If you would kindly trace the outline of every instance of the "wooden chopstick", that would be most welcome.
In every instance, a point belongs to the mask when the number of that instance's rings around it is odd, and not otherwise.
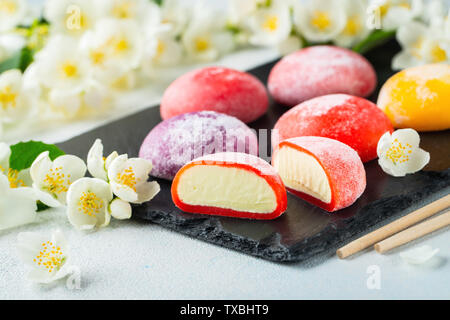
[[[450,225],[450,211],[447,212],[431,219],[409,228],[390,237],[374,245],[375,250],[380,253],[384,253],[392,249],[402,245],[406,243],[419,238],[432,232]]]
[[[356,240],[337,250],[337,254],[339,258],[343,259],[379,242],[429,217],[450,206],[450,194],[449,194],[397,220],[366,235]]]

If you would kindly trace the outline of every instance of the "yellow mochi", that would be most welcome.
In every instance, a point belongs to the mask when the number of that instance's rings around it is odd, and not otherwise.
[[[382,109],[392,122],[395,128],[412,128],[418,131],[434,131],[450,129],[450,65],[446,64],[430,64],[422,66],[406,69],[392,76],[383,86],[380,92],[377,103],[378,107]]]

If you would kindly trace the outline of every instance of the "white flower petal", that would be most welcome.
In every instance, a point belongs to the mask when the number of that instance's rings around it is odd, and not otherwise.
[[[404,169],[406,173],[413,173],[417,172],[421,170],[429,163],[430,159],[430,154],[422,149],[418,148],[418,149],[414,150],[412,154],[411,155],[410,160],[404,163]]]
[[[36,185],[33,185],[34,191],[38,200],[40,201],[44,204],[50,207],[58,207],[62,206],[62,203],[56,198],[52,195],[39,189]]]
[[[422,264],[428,261],[433,257],[439,252],[439,249],[432,249],[432,247],[427,245],[426,245],[419,247],[408,250],[400,253],[400,257],[407,263],[417,265]]]
[[[20,70],[16,69],[11,69],[0,74],[0,93],[8,95],[11,99],[0,101],[0,122],[9,123],[14,123],[18,121],[23,121],[27,119],[30,113],[29,111],[31,103],[29,103],[29,97],[31,94],[27,91],[23,89],[22,74]]]
[[[30,188],[18,188],[12,189],[0,195],[0,230],[7,229],[34,222],[36,218],[36,213],[37,207],[34,193],[30,191]]]
[[[151,161],[145,159],[139,158],[131,158],[127,160],[126,165],[127,167],[131,167],[136,177],[144,178],[140,180],[142,181],[146,181],[152,169],[152,165]]]
[[[277,45],[287,39],[292,29],[292,25],[290,17],[290,8],[286,3],[278,2],[266,9],[258,9],[249,19],[249,23],[252,34],[249,40],[251,44],[269,46]]]
[[[36,251],[40,250],[41,246],[41,244],[47,241],[49,236],[38,233],[32,232],[22,232],[17,235],[18,242],[18,246],[16,246],[20,249],[25,248],[29,250],[33,250]]]
[[[420,39],[426,37],[427,33],[427,27],[425,24],[418,22],[415,21],[407,23],[399,28],[396,34],[397,41],[404,47],[409,47],[417,44]]]
[[[302,33],[307,40],[313,42],[325,42],[334,39],[337,35],[341,33],[345,26],[346,22],[346,13],[340,1],[330,0],[319,0],[315,1],[309,1],[304,4],[295,7],[295,21],[298,31]]]
[[[110,165],[114,159],[115,159],[120,155],[115,151],[113,152],[106,158],[105,163],[105,169],[108,170],[108,169],[110,166]]]
[[[159,185],[156,183],[148,183],[149,175],[152,169],[152,165],[150,161],[139,158],[130,158],[130,160],[126,154],[118,157],[112,162],[108,169],[108,177],[110,181],[113,192],[116,196],[125,201],[133,203],[141,203],[150,200],[159,190]]]
[[[130,204],[129,203],[118,198],[116,198],[111,202],[110,207],[110,211],[112,216],[116,219],[124,220],[125,219],[130,219],[132,215],[132,209]]]
[[[413,147],[413,148],[417,148],[419,146],[420,142],[420,137],[418,133],[418,132],[413,129],[408,128],[406,129],[399,129],[395,131],[391,135],[393,140],[397,139],[404,144],[407,143]]]
[[[71,100],[76,98],[76,93],[81,93],[90,79],[91,71],[87,59],[83,56],[79,46],[79,42],[69,36],[57,35],[50,37],[45,47],[36,54],[35,59],[37,77],[44,86],[52,89],[54,101],[59,107],[60,104],[64,105],[64,95],[71,99],[69,106],[74,107],[76,104]]]
[[[37,251],[38,253],[41,248],[41,243],[47,241],[47,238],[42,238],[40,239],[36,239],[40,241],[34,241],[32,242],[27,240],[26,243],[17,246],[17,253],[20,259],[27,265],[31,266],[35,266],[35,262],[34,260],[36,257],[36,253]],[[19,235],[23,234],[24,233],[19,233]],[[30,233],[33,234],[35,233]]]
[[[149,201],[155,197],[160,191],[160,185],[155,181],[151,181],[153,182],[148,182],[139,186],[138,189],[138,200],[134,203],[139,203],[137,204],[143,203]]]
[[[70,184],[84,176],[86,172],[86,166],[83,160],[73,155],[64,155],[57,158],[52,162],[49,157],[49,152],[44,152],[34,161],[31,167],[30,172],[33,182],[33,187],[36,189],[49,194],[52,197],[47,197],[40,193],[39,197],[41,201],[48,205],[55,206],[51,198],[55,198],[62,204],[66,204],[66,194]]]
[[[10,5],[12,7],[0,11],[0,32],[4,32],[11,31],[21,23],[22,23],[28,12],[28,5],[27,1],[23,0],[11,0],[10,2],[5,4],[6,6]]]
[[[418,58],[410,53],[412,52],[406,51],[404,50],[395,55],[391,63],[393,71],[394,70],[400,70],[416,66],[423,64],[422,60],[416,59]]]
[[[111,181],[110,183],[114,194],[121,199],[128,202],[135,203],[139,198],[137,192],[132,189],[129,187],[120,183],[114,182],[116,181]]]
[[[380,138],[377,147],[377,153],[378,157],[381,157],[383,153],[387,151],[390,147],[392,143],[392,139],[391,134],[390,132],[385,132]]]
[[[67,243],[63,235],[60,231],[54,231],[50,237],[48,236],[30,232],[24,233],[19,233],[18,238],[17,251],[19,256],[23,261],[26,264],[32,267],[32,268],[28,275],[28,279],[34,282],[41,283],[49,283],[67,275],[67,265],[69,250]]]
[[[0,171],[0,192],[4,194],[10,189],[10,183],[7,177],[4,173]]]
[[[50,158],[49,157],[49,153],[50,152],[46,151],[42,153],[35,159],[30,168],[30,174],[34,184],[35,184],[37,188],[39,188],[43,185],[46,174],[49,172],[52,167],[52,163]]]
[[[0,165],[3,170],[8,170],[9,168],[9,159],[11,154],[11,150],[8,144],[1,142],[0,143]]]
[[[303,46],[302,42],[300,38],[295,36],[291,36],[286,39],[280,43],[279,43],[277,47],[278,51],[281,55],[287,55],[294,52],[298,50]]]
[[[390,8],[383,19],[383,28],[387,30],[393,30],[398,28],[399,26],[404,25],[411,21],[413,19],[413,15],[411,11],[407,8],[395,6],[397,7],[395,7]]]
[[[96,178],[81,178],[71,185],[67,194],[67,214],[71,224],[80,229],[90,229],[94,227],[102,227],[108,225],[110,220],[110,215],[108,211],[108,207],[113,197],[112,191],[110,185],[103,180]]]
[[[117,177],[117,173],[121,172],[124,168],[128,159],[128,155],[127,154],[123,154],[118,156],[113,160],[109,166],[108,171],[108,176],[109,180],[113,181]]]
[[[96,139],[93,145],[89,151],[87,157],[87,167],[89,172],[93,177],[101,179],[107,181],[107,173],[105,167],[105,160],[103,160],[103,147],[102,143],[100,139]]]
[[[27,186],[31,187],[33,183],[30,173],[30,168],[22,170],[17,174],[17,180],[22,181],[25,186]]]
[[[82,105],[82,100],[81,96],[82,92],[81,90],[72,90],[52,89],[48,96],[48,101],[53,109],[58,111],[62,113],[69,118],[73,117],[77,114],[80,109]]]
[[[385,172],[393,176],[400,177],[422,170],[430,161],[430,157],[429,153],[419,148],[420,138],[419,134],[414,129],[402,129],[395,131],[391,136],[389,133],[385,133],[380,139],[377,146],[378,163]]]
[[[371,30],[367,26],[367,16],[366,12],[367,8],[367,4],[362,1],[344,0],[344,4],[346,15],[346,21],[345,26],[341,33],[334,38],[333,42],[339,46],[346,47],[348,48],[352,46],[367,37]]]

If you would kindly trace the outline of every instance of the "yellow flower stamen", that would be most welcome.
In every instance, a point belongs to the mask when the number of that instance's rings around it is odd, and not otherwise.
[[[79,200],[79,207],[82,213],[92,217],[96,216],[101,210],[104,206],[104,205],[103,201],[94,193],[89,191],[87,192],[83,192]]]
[[[50,169],[49,173],[45,176],[44,183],[44,188],[50,192],[54,194],[58,194],[69,191],[68,190],[68,186],[70,185],[70,176],[69,174],[66,178],[65,174],[61,173],[62,167],[58,167],[54,169]]]
[[[14,108],[16,107],[16,102],[18,94],[12,91],[11,86],[6,86],[0,92],[0,106],[1,106],[3,110],[5,110],[9,107]]]
[[[380,16],[383,17],[386,15],[389,10],[391,6],[389,2],[385,3],[385,4],[380,6],[379,9]]]
[[[127,40],[123,38],[119,40],[115,43],[115,51],[119,53],[124,51],[128,50],[129,46],[129,44]]]
[[[386,158],[392,161],[394,165],[395,165],[409,161],[410,159],[409,155],[412,153],[412,147],[411,145],[407,143],[404,145],[396,139],[395,139],[391,147],[387,150],[386,154]]]
[[[434,45],[431,51],[432,62],[435,63],[437,63],[442,62],[447,60],[447,55],[445,51],[437,44],[435,45]]]
[[[160,57],[164,52],[166,49],[166,45],[160,40],[159,39],[157,44],[156,51],[156,57]]]
[[[136,185],[139,180],[140,179],[137,179],[132,168],[133,167],[129,167],[122,171],[124,172],[122,173],[119,172],[117,175],[117,180],[122,184],[127,186],[136,192]]]
[[[277,16],[273,15],[267,15],[262,25],[263,29],[273,32],[277,30],[279,26],[279,20]]]
[[[413,56],[417,58],[418,59],[422,59],[422,52],[421,52],[423,45],[424,41],[423,37],[419,37],[416,42],[412,45],[412,49],[411,51]]]
[[[17,6],[15,2],[10,0],[0,0],[0,12],[3,12],[9,14],[14,14],[17,10]]]
[[[10,188],[26,187],[25,186],[25,184],[23,180],[19,179],[18,178],[19,171],[9,168],[7,173],[6,170],[6,169],[1,166],[0,167],[0,171],[6,174],[7,177],[10,184]]]
[[[197,51],[202,52],[208,50],[210,47],[210,40],[205,37],[200,37],[195,40],[195,47]]]
[[[323,11],[315,11],[311,20],[311,24],[321,31],[323,31],[330,27],[331,23],[331,21],[328,13]]]
[[[119,19],[125,19],[132,18],[132,13],[133,3],[130,1],[126,1],[124,2],[119,4],[115,6],[114,7],[112,11],[113,16],[114,16]]]
[[[349,18],[345,27],[343,31],[345,35],[346,34],[351,36],[355,36],[361,29],[361,24],[357,16],[354,16]]]
[[[76,77],[78,74],[78,70],[77,66],[74,63],[70,62],[65,62],[61,67],[63,76],[67,78],[69,78]]]
[[[37,265],[43,267],[50,273],[54,271],[58,271],[64,262],[65,258],[61,249],[61,248],[55,245],[51,241],[43,242],[41,246],[42,248],[39,253],[33,260]]]
[[[97,65],[101,65],[104,63],[105,59],[105,53],[100,49],[98,50],[94,50],[90,52],[90,59],[92,60],[93,64]]]

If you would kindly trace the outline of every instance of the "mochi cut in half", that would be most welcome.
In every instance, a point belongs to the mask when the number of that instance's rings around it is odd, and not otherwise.
[[[278,217],[287,209],[287,197],[285,188],[280,177],[272,166],[265,161],[255,156],[242,153],[227,152],[208,155],[193,160],[180,169],[173,180],[171,191],[174,204],[183,211],[193,213],[205,214],[255,219],[273,219]]]
[[[366,176],[363,164],[356,151],[344,144],[336,140],[320,137],[310,137],[306,136],[285,140],[280,143],[272,158],[272,164],[279,174],[287,190],[299,197],[330,212],[336,211],[352,205],[361,195],[364,191],[366,186]]]

